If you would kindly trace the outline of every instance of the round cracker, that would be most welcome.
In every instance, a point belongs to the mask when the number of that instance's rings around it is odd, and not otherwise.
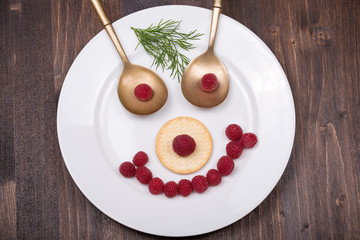
[[[209,130],[199,121],[190,117],[177,117],[167,122],[160,130],[156,138],[155,149],[158,157],[163,165],[170,170],[176,173],[185,174],[193,173],[203,167],[210,158],[212,151],[212,140]],[[196,147],[194,152],[188,156],[182,157],[173,151],[172,144],[175,137],[182,134],[186,134],[192,137],[196,143]]]

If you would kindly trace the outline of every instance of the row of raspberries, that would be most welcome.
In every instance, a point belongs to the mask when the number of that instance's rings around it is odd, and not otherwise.
[[[223,156],[218,160],[217,169],[210,169],[205,176],[201,175],[194,176],[191,181],[187,179],[182,179],[177,183],[174,181],[170,181],[165,183],[158,177],[153,177],[152,173],[145,165],[148,161],[148,156],[145,152],[139,151],[133,158],[132,162],[127,161],[122,163],[119,168],[120,173],[125,177],[130,178],[135,176],[138,181],[143,184],[148,184],[148,188],[151,194],[158,195],[164,193],[166,197],[171,198],[179,194],[185,197],[190,195],[194,191],[198,193],[202,193],[206,191],[209,186],[216,186],[220,184],[222,180],[222,177],[230,175],[234,168],[234,161],[232,160],[239,158],[242,153],[244,148],[252,148],[257,142],[257,138],[255,134],[251,133],[247,133],[243,134],[241,127],[235,124],[231,124],[226,128],[225,135],[231,140],[226,147],[227,156]]]

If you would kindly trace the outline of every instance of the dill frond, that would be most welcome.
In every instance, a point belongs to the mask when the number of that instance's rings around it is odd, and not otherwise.
[[[195,46],[188,41],[193,40],[199,40],[203,34],[199,33],[198,34],[196,29],[188,33],[183,33],[179,31],[181,21],[169,20],[163,21],[163,18],[157,25],[151,24],[148,28],[144,29],[131,27],[139,41],[136,50],[140,44],[153,59],[152,66],[155,66],[156,69],[161,68],[163,72],[166,69],[171,70],[170,77],[177,78],[179,82],[186,67],[189,63],[190,59],[178,51],[178,48],[188,51]]]

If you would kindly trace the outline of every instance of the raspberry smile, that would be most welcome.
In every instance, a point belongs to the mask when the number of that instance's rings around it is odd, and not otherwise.
[[[147,154],[142,151],[137,152],[133,158],[133,162],[126,161],[121,164],[119,168],[120,174],[127,178],[131,178],[135,176],[138,181],[143,184],[148,186],[149,192],[154,195],[164,194],[167,198],[172,198],[178,195],[185,197],[189,196],[192,192],[203,193],[210,187],[219,185],[221,182],[223,177],[230,175],[233,171],[235,166],[234,160],[240,157],[244,149],[253,148],[256,144],[258,140],[256,135],[252,133],[243,133],[241,127],[235,124],[230,124],[226,129],[225,134],[231,140],[226,146],[226,151],[227,155],[220,157],[217,163],[217,169],[210,169],[205,176],[201,175],[196,175],[191,181],[187,179],[182,179],[177,183],[174,181],[169,181],[164,184],[163,180],[158,177],[154,177],[151,171],[145,166],[149,159]],[[194,140],[190,135],[182,134],[175,137],[173,141],[173,150],[180,156],[189,156],[195,151],[196,145]]]

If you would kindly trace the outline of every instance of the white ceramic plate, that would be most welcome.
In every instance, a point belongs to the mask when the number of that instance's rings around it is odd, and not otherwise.
[[[221,14],[215,47],[215,52],[227,67],[231,81],[229,94],[226,100],[220,106],[210,109],[200,109],[189,104],[182,96],[180,85],[176,80],[169,78],[169,72],[156,71],[164,79],[169,91],[168,101],[160,111],[149,116],[136,116],[124,110],[117,97],[116,88],[118,79],[123,66],[106,32],[102,31],[89,42],[75,60],[66,77],[60,96],[58,108],[58,135],[63,158],[72,177],[85,196],[99,209],[113,219],[131,228],[148,233],[166,236],[188,236],[210,232],[228,225],[240,219],[260,204],[276,185],[286,166],[292,149],[295,127],[295,115],[293,99],[287,79],[278,61],[265,44],[254,34],[244,26],[225,15]],[[126,179],[119,174],[118,167],[123,161],[130,160],[137,151],[142,150],[149,154],[150,160],[147,165],[152,171],[154,176],[159,176],[165,181],[173,180],[177,181],[183,178],[189,179],[198,174],[205,175],[208,170],[216,167],[217,160],[225,153],[225,147],[228,141],[224,133],[226,126],[231,123],[238,123],[245,132],[255,132],[259,140],[255,148],[244,151],[241,157],[235,161],[235,169],[231,175],[223,178],[222,183],[216,187],[211,187],[203,194],[194,193],[186,198],[179,196],[169,199],[163,195],[153,196],[148,191],[147,186],[138,183],[135,178]],[[187,175],[176,175],[162,166],[155,153],[155,139],[158,131],[168,120],[179,116],[188,116],[196,118],[205,124],[212,135],[214,143],[213,153],[208,163],[198,172]],[[152,23],[157,23],[162,19],[182,20],[181,30],[185,32],[195,29],[204,34],[200,41],[193,41],[197,48],[186,53],[192,59],[206,50],[210,28],[211,10],[187,6],[162,6],[136,12],[115,22],[114,27],[131,62],[149,67],[153,61],[141,48],[134,50],[138,42],[130,27],[146,28]]]

